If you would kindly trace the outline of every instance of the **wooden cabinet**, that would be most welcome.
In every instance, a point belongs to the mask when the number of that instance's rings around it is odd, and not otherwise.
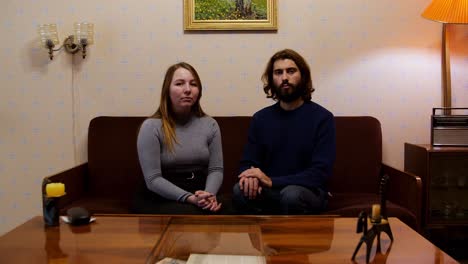
[[[464,225],[468,226],[468,147],[433,147],[430,145],[424,145],[405,143],[405,171],[413,173],[421,177],[423,186],[422,227],[428,231],[432,228],[438,228],[450,225]]]

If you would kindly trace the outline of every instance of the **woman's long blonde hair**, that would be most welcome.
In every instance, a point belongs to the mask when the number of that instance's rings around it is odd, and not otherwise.
[[[191,65],[185,62],[180,62],[171,66],[167,69],[161,91],[161,95],[159,108],[157,110],[150,118],[160,118],[162,122],[162,125],[164,136],[163,142],[171,153],[174,149],[174,144],[177,143],[177,140],[175,132],[175,114],[173,110],[172,103],[170,96],[170,88],[173,77],[176,70],[180,68],[183,68],[189,71],[193,76],[198,86],[199,92],[198,98],[197,98],[195,103],[192,107],[192,112],[196,117],[201,117],[206,115],[202,109],[200,105],[200,101],[202,94],[202,86],[201,81],[197,72]]]

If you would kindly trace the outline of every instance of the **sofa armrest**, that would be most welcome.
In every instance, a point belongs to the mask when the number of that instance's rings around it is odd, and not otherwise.
[[[385,164],[382,164],[382,175],[387,174],[389,177],[387,193],[387,198],[394,203],[406,208],[415,214],[417,220],[418,230],[416,231],[420,231],[421,220],[422,192],[422,185],[421,178],[414,174],[407,172],[402,171]]]
[[[65,189],[66,195],[59,198],[58,207],[61,209],[67,205],[81,198],[87,190],[88,174],[88,162],[50,176],[46,176],[44,180],[48,179],[51,182],[60,182],[65,184]]]

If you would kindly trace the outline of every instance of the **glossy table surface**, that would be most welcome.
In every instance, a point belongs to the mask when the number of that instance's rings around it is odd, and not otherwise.
[[[168,257],[186,260],[191,253],[208,254],[263,256],[266,263],[353,263],[351,257],[363,233],[356,233],[357,219],[321,216],[164,216],[98,215],[95,222],[85,226],[71,226],[62,222],[56,227],[44,227],[42,217],[35,217],[0,237],[0,263],[155,263]],[[393,244],[385,233],[381,235],[381,252],[377,252],[376,240],[373,244],[370,257],[371,263],[457,263],[455,260],[396,218],[388,218],[394,238]],[[366,248],[364,243],[356,256],[355,263],[365,263]]]

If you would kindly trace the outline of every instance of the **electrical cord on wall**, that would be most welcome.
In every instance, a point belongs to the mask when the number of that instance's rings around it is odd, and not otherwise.
[[[75,56],[71,56],[72,58],[72,74],[71,79],[72,83],[71,87],[72,111],[72,136],[73,154],[74,166],[78,165],[77,144],[77,137],[76,139],[77,134],[76,130],[77,130],[77,108],[78,108],[76,104],[77,100],[76,101],[77,92],[79,92],[75,88]]]

